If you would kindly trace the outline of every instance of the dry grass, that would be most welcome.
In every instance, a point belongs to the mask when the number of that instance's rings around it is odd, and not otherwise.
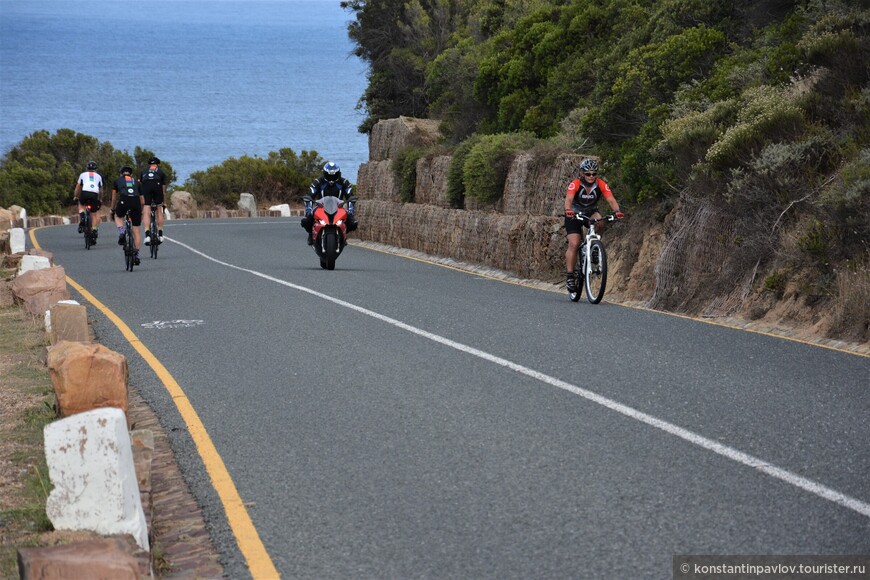
[[[837,277],[837,297],[832,314],[832,323],[828,335],[864,342],[870,340],[870,268],[866,262],[853,269],[839,270]]]
[[[43,427],[56,418],[55,401],[48,370],[40,358],[46,343],[42,321],[24,314],[18,306],[0,308],[0,539],[0,578],[18,577],[16,556],[18,547],[45,545],[52,542],[50,538],[51,525],[45,514],[45,504],[50,488],[43,447]]]

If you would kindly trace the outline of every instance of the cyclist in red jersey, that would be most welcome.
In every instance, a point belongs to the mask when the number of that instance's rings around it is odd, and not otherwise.
[[[575,215],[579,214],[593,219],[597,219],[602,217],[597,208],[598,201],[603,197],[607,201],[617,218],[621,219],[624,215],[610,188],[604,180],[597,178],[599,164],[595,159],[587,158],[582,161],[579,167],[580,177],[572,181],[567,188],[565,200],[565,226],[567,234],[568,246],[566,253],[566,279],[568,292],[575,292],[574,268],[577,262],[577,254],[581,245],[583,224],[580,220],[575,219]],[[599,234],[604,231],[604,223],[596,224],[596,230]]]

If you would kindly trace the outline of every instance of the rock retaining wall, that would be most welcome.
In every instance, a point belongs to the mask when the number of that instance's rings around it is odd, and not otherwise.
[[[390,156],[395,156],[405,147],[437,142],[437,122],[403,118],[377,122],[370,137],[370,161],[359,167],[357,188],[361,226],[357,238],[419,251],[429,254],[482,264],[515,273],[521,276],[546,280],[563,278],[566,242],[561,219],[565,190],[583,156],[563,153],[554,160],[541,160],[528,153],[519,153],[509,168],[503,198],[494,204],[482,204],[471,198],[465,198],[463,209],[452,208],[447,195],[451,155],[440,155],[422,158],[417,161],[414,203],[402,203]]]

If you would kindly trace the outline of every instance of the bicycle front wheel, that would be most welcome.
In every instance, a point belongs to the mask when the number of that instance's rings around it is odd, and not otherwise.
[[[589,263],[585,269],[585,285],[588,301],[593,304],[598,304],[602,299],[605,291],[607,279],[607,262],[605,250],[603,244],[597,240],[592,242],[588,259]]]

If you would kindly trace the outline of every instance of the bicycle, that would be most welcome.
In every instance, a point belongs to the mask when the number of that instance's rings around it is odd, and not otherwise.
[[[582,291],[579,283],[582,275],[588,301],[593,304],[598,304],[602,299],[605,291],[607,279],[607,261],[606,252],[600,236],[595,230],[595,224],[601,222],[613,222],[619,220],[614,214],[594,220],[586,216],[578,214],[574,218],[583,222],[587,227],[587,233],[584,241],[580,248],[578,262],[574,270],[576,292],[569,293],[569,298],[574,302],[579,301]]]
[[[79,225],[79,233],[84,234],[85,242],[85,249],[90,250],[92,246],[96,245],[97,241],[97,231],[94,227],[94,219],[92,213],[99,210],[99,204],[92,207],[92,202],[88,202],[83,204],[85,216],[83,221]]]
[[[150,256],[153,260],[157,258],[158,248],[161,242],[160,242],[156,217],[156,210],[159,204],[152,203],[150,207],[150,223],[149,227],[150,241]],[[164,211],[162,207],[160,211]]]
[[[137,259],[136,254],[135,241],[133,233],[133,225],[128,212],[125,216],[124,229],[124,244],[123,246],[125,258],[126,271],[132,272]]]
[[[92,230],[92,219],[90,205],[88,204],[84,204],[84,220],[81,227],[85,243],[85,249],[89,250],[95,241]]]

